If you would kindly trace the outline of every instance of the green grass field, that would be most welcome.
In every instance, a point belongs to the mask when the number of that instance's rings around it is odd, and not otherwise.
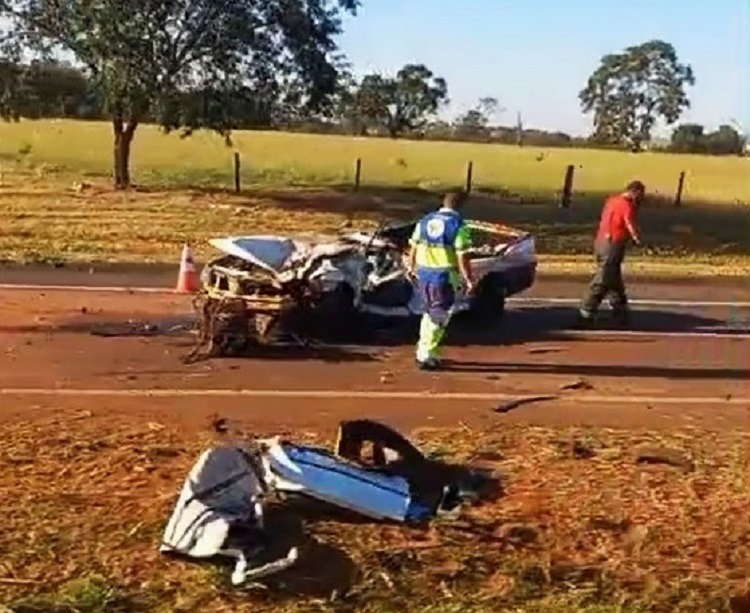
[[[237,132],[233,142],[243,161],[243,193],[231,194],[233,149],[227,148],[219,137],[203,132],[183,140],[176,135],[164,136],[155,126],[140,127],[133,144],[132,165],[134,180],[143,191],[124,194],[111,192],[106,178],[111,172],[111,134],[108,124],[65,121],[0,123],[0,259],[19,261],[57,260],[68,261],[173,261],[182,240],[193,240],[200,247],[205,238],[223,232],[336,231],[345,220],[371,224],[383,216],[408,217],[435,203],[435,191],[464,184],[467,162],[474,162],[474,194],[469,215],[523,226],[536,234],[545,265],[590,261],[588,251],[603,197],[636,176],[645,182],[654,197],[643,213],[644,232],[659,254],[645,258],[634,252],[634,265],[672,267],[689,261],[711,274],[744,269],[750,246],[750,159],[568,149],[541,149],[494,145],[426,142],[263,132]],[[556,206],[568,163],[576,166],[574,203],[570,211],[561,212]],[[683,208],[671,206],[681,170],[687,172]],[[355,158],[363,159],[362,190],[356,195],[351,192]]]

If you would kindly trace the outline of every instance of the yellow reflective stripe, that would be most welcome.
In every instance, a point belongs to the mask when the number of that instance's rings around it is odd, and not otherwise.
[[[417,248],[416,257],[416,263],[418,267],[429,268],[438,268],[445,269],[457,267],[457,259],[454,251],[443,246],[437,245],[433,245],[419,244]]]
[[[415,227],[413,232],[409,241],[411,245],[415,245],[421,242],[421,235],[420,224],[418,223]]]
[[[454,246],[456,251],[460,252],[468,250],[471,246],[471,234],[466,224],[462,224],[459,229],[455,238],[454,242]]]

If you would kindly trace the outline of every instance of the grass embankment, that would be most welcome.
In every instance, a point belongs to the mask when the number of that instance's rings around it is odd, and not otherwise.
[[[0,601],[17,613],[46,612],[269,611],[456,612],[613,613],[747,610],[750,586],[747,573],[750,539],[747,433],[688,430],[661,435],[642,432],[504,427],[491,431],[423,431],[424,448],[455,460],[482,464],[499,474],[505,493],[490,504],[464,509],[461,519],[441,522],[426,530],[365,522],[352,524],[325,514],[320,518],[276,518],[287,534],[301,520],[306,534],[299,568],[245,592],[229,585],[229,569],[165,559],[158,552],[160,538],[186,473],[213,435],[190,436],[162,423],[137,424],[98,419],[85,411],[1,427],[0,462],[11,469],[0,472],[0,496],[13,503],[0,532]],[[682,449],[695,469],[635,463],[635,453],[644,443]]]
[[[634,252],[632,268],[656,273],[741,274],[750,262],[750,160],[746,159],[566,149],[543,149],[255,132],[237,133],[234,143],[243,156],[243,194],[235,195],[224,190],[232,184],[231,152],[214,136],[200,133],[186,140],[164,136],[151,126],[140,128],[133,149],[133,174],[146,191],[125,194],[112,192],[104,176],[110,172],[110,134],[107,124],[48,121],[0,125],[0,258],[15,261],[176,261],[183,240],[195,242],[200,256],[205,239],[220,233],[291,232],[337,232],[345,224],[372,224],[384,216],[405,218],[434,204],[434,190],[461,184],[468,159],[474,161],[475,195],[468,215],[519,225],[535,233],[546,270],[589,270],[591,237],[604,196],[634,177],[641,177],[658,196],[643,210],[643,229],[657,252],[646,257]],[[564,213],[555,206],[565,169],[569,162],[577,166],[573,207]],[[684,208],[674,209],[670,204],[680,170],[687,171]],[[363,190],[355,196],[351,191],[354,158],[363,159]]]

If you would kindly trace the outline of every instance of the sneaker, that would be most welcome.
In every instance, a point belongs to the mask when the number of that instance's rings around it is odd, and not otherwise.
[[[440,364],[438,360],[434,358],[429,358],[424,361],[417,361],[418,366],[420,370],[427,371],[434,371],[440,369]]]

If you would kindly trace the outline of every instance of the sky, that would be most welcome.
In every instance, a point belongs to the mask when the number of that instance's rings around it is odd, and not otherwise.
[[[494,96],[505,111],[495,119],[498,124],[515,124],[517,112],[521,111],[525,127],[585,134],[590,131],[591,117],[582,114],[577,96],[603,55],[658,38],[674,45],[680,61],[693,66],[697,84],[687,90],[692,104],[679,121],[700,123],[712,129],[723,123],[739,122],[745,131],[750,131],[750,0],[363,0],[357,16],[346,18],[340,44],[357,74],[375,71],[393,74],[406,63],[422,63],[447,81],[451,103],[443,114],[450,118],[473,107],[480,97]]]

